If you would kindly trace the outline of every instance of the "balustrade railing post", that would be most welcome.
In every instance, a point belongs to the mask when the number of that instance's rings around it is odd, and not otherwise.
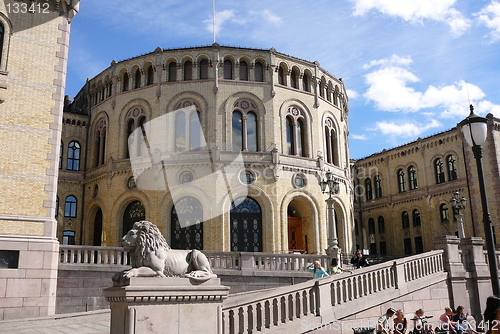
[[[392,267],[394,278],[395,288],[401,290],[401,293],[406,293],[407,291],[407,285],[405,272],[407,269],[406,263],[402,262],[405,260],[395,260]]]

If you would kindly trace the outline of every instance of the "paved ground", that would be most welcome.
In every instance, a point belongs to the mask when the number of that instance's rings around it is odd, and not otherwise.
[[[109,334],[110,330],[110,310],[101,310],[83,313],[62,314],[50,317],[27,319],[23,319],[7,321],[0,321],[0,334],[59,334],[63,333],[70,334]]]

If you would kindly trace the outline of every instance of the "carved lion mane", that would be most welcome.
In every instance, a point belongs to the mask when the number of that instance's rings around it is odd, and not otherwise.
[[[208,259],[203,253],[198,250],[173,250],[168,244],[156,225],[148,221],[140,221],[135,223],[130,231],[123,237],[122,241],[124,249],[130,253],[132,269],[128,269],[114,275],[112,281],[118,281],[132,277],[150,277],[154,276],[161,277],[187,277],[199,281],[204,281],[216,277],[211,268]]]

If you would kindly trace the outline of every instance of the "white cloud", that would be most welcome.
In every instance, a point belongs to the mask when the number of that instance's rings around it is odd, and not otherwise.
[[[215,26],[215,30],[216,34],[219,34],[220,30],[221,30],[223,25],[228,22],[239,23],[243,23],[245,22],[237,19],[236,20],[236,15],[234,11],[235,10],[225,10],[217,12],[216,11]],[[213,17],[208,18],[210,19],[203,20],[206,25],[206,29],[211,32],[213,32]]]
[[[262,10],[261,14],[264,19],[268,22],[278,26],[282,24],[284,22],[282,18],[276,15],[269,10],[267,9],[263,11]]]
[[[478,16],[479,22],[482,23],[491,30],[490,35],[492,42],[499,41],[500,39],[500,2],[496,1],[492,1],[489,5],[485,6],[482,10],[473,15]]]
[[[395,122],[383,121],[377,122],[372,130],[380,131],[383,135],[395,137],[402,137],[406,138],[415,137],[430,129],[440,127],[441,123],[434,119],[433,119],[427,124],[421,124],[417,123],[407,122],[400,124],[396,124]]]
[[[452,7],[457,0],[421,0],[417,1],[413,0],[351,0],[355,3],[354,15],[360,16],[364,15],[372,10],[376,10],[384,14],[394,17],[398,17],[413,24],[422,23],[424,19],[434,20],[447,23],[450,27],[453,34],[460,35],[471,26],[470,20],[466,18],[459,11]]]
[[[359,97],[359,95],[355,90],[347,89],[346,88],[346,92],[349,99],[355,99]]]
[[[393,54],[390,58],[386,58],[378,60],[374,60],[370,61],[370,63],[363,65],[363,69],[368,69],[375,66],[385,67],[392,66],[408,66],[413,62],[411,58],[412,57],[407,56],[405,57],[401,57],[395,54]]]
[[[352,134],[348,136],[352,139],[361,140],[367,140],[368,138],[367,136],[363,135]]]
[[[276,15],[271,11],[267,9],[260,11],[256,11],[250,10],[244,15],[239,14],[234,10],[230,10],[226,9],[221,11],[216,12],[216,23],[215,25],[216,33],[219,34],[223,27],[225,25],[229,23],[234,24],[243,25],[247,25],[251,23],[259,23],[266,22],[276,26],[280,26],[284,21],[280,16]],[[211,17],[203,21],[206,25],[206,29],[212,32],[213,30],[213,20],[212,15]]]

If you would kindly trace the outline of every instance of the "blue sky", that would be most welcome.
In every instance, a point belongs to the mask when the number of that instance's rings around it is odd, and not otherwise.
[[[468,115],[469,99],[481,116],[491,113],[500,118],[500,2],[489,0],[319,0],[298,0],[250,1],[216,0],[217,42],[222,45],[267,49],[273,47],[280,52],[311,61],[319,61],[321,66],[337,77],[343,78],[349,97],[350,158],[359,158],[449,129]],[[151,52],[157,47],[170,48],[209,45],[213,44],[211,0],[169,1],[140,0],[125,1],[82,0],[79,13],[72,24],[66,95],[74,96],[84,84],[87,77],[92,77],[108,67],[112,60],[118,61]]]

